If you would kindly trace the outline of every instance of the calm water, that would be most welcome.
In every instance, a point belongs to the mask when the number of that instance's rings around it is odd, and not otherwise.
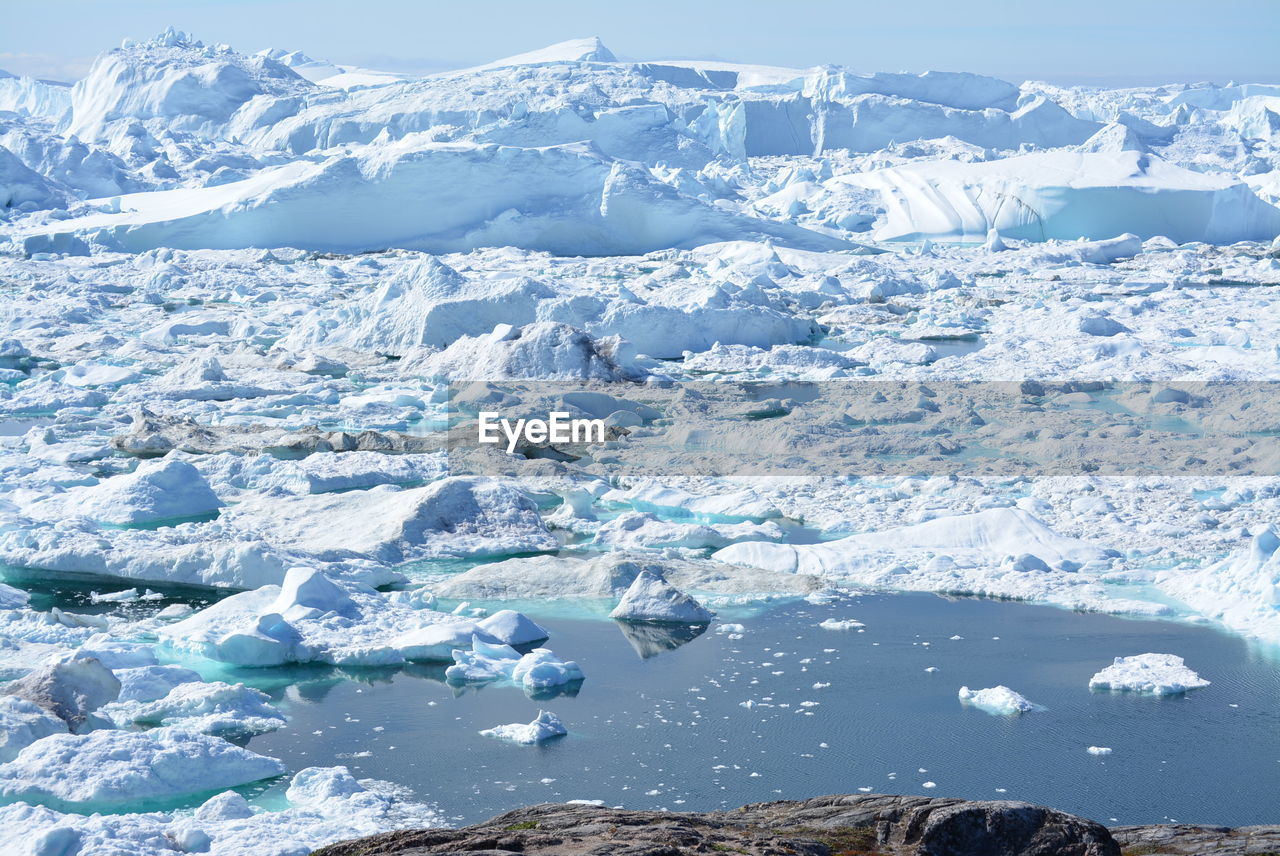
[[[663,639],[629,640],[615,623],[530,609],[553,633],[549,648],[582,664],[588,678],[577,695],[536,702],[508,685],[459,692],[442,683],[443,667],[367,671],[312,669],[241,671],[234,676],[273,692],[292,720],[284,730],[252,739],[250,748],[285,759],[293,767],[346,763],[357,776],[395,781],[461,821],[476,822],[508,808],[545,800],[595,799],[632,808],[713,809],[756,801],[871,789],[881,792],[1030,800],[1110,823],[1178,821],[1238,824],[1280,822],[1280,668],[1243,641],[1203,627],[1072,613],[1047,607],[969,599],[950,601],[927,595],[866,596],[830,605],[788,604],[741,619],[747,635],[735,641],[711,631],[661,654]],[[1213,686],[1171,699],[1092,692],[1086,682],[1116,656],[1150,651],[1183,655]],[[480,737],[482,727],[532,720],[540,707],[556,711],[571,734],[535,749]],[[965,684],[974,688],[1006,684],[1048,709],[1016,718],[996,717],[959,704],[956,690]],[[817,622],[830,617],[860,619],[865,632],[821,630]],[[1113,747],[1111,757],[1087,755],[1089,745]]]

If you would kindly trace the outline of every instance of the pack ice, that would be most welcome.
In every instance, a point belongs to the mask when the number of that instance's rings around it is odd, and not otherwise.
[[[426,78],[336,64],[289,46],[213,46],[175,29],[104,52],[81,81],[53,82],[0,74],[0,679],[0,850],[39,853],[290,853],[398,827],[443,824],[447,816],[338,767],[295,769],[237,744],[287,723],[290,706],[225,678],[231,669],[319,663],[348,668],[443,663],[453,686],[487,684],[515,699],[573,695],[592,663],[522,611],[545,601],[572,601],[617,625],[642,657],[663,656],[730,606],[864,589],[986,595],[1151,617],[1206,620],[1253,639],[1280,641],[1280,481],[1265,476],[848,477],[815,460],[796,476],[614,474],[610,459],[550,453],[523,477],[456,473],[448,441],[466,407],[519,405],[487,381],[595,384],[564,399],[573,415],[607,421],[614,439],[661,433],[676,454],[700,441],[638,399],[637,389],[677,389],[682,408],[706,406],[691,382],[768,384],[741,420],[768,427],[787,415],[808,381],[903,380],[919,385],[919,400],[878,403],[881,422],[911,421],[927,411],[929,382],[1019,380],[1040,410],[1121,408],[1194,429],[1201,413],[1181,382],[1275,381],[1279,372],[1280,87],[1264,82],[1100,89],[937,72],[918,74],[659,60],[622,61],[596,38],[578,39]],[[1161,694],[1206,684],[1175,655],[1142,654],[1103,668],[1090,685]],[[964,702],[1005,714],[1032,703],[1002,686],[960,692]],[[557,716],[488,729],[493,736],[532,743],[563,731]],[[50,604],[40,587],[86,583],[95,615]],[[285,796],[268,807],[228,790],[285,776]],[[1120,396],[1116,381],[1153,381],[1149,395]],[[848,617],[823,626],[859,631]]]

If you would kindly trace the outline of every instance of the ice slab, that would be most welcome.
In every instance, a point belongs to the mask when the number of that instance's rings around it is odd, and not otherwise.
[[[1175,695],[1194,689],[1209,686],[1210,682],[1202,678],[1185,664],[1183,658],[1169,654],[1147,653],[1125,657],[1117,657],[1113,664],[1095,674],[1089,681],[1090,688],[1100,690],[1126,691],[1152,695]]]
[[[523,745],[534,745],[558,737],[566,735],[567,731],[558,717],[549,711],[539,711],[538,715],[532,722],[525,724],[518,723],[502,725],[480,731],[481,735],[500,739]]]

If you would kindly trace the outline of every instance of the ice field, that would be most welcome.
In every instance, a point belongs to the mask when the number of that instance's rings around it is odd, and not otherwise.
[[[1280,462],[1216,443],[1172,457],[1164,433],[1194,442],[1225,425],[1264,440],[1280,433],[1265,397],[1280,365],[1280,83],[1106,89],[1019,83],[964,73],[873,73],[671,60],[621,61],[598,39],[578,39],[466,69],[418,77],[315,60],[291,45],[252,54],[172,30],[104,52],[75,85],[0,74],[0,680],[0,847],[6,855],[303,854],[323,843],[397,828],[450,823],[552,796],[648,807],[721,808],[794,787],[926,789],[957,796],[1065,800],[1021,761],[956,754],[923,766],[875,728],[856,782],[835,775],[859,744],[822,698],[868,685],[915,721],[945,723],[983,747],[1069,733],[1070,766],[1117,800],[1143,780],[1155,796],[1126,802],[1124,823],[1165,820],[1179,785],[1159,764],[1194,770],[1205,759],[1143,736],[1163,729],[1199,742],[1210,727],[1254,742],[1258,792],[1280,783],[1274,680],[1280,671]],[[1142,417],[1124,436],[1149,445],[1150,470],[1000,475],[930,469],[859,475],[815,453],[784,474],[610,470],[647,436],[691,455],[709,441],[648,395],[695,413],[713,408],[699,384],[777,384],[759,405],[716,415],[753,444],[802,433],[805,384],[911,383],[871,417],[830,417],[863,441],[892,424],[931,424],[950,383],[1014,382],[1027,412]],[[514,401],[492,384],[543,382],[573,415],[604,419],[611,433],[602,450],[530,454],[517,476],[459,466],[457,382],[488,383],[466,405]],[[645,725],[664,735],[689,782],[716,766],[715,792],[651,775],[604,776],[585,768],[607,738],[625,758],[662,763]],[[1002,676],[996,647],[965,675],[961,657],[927,673],[929,646],[967,645],[947,629],[992,621],[989,632],[1032,645]],[[1235,384],[1262,391],[1262,406],[1211,413],[1194,389]],[[686,732],[686,701],[730,731],[704,756]],[[732,723],[772,717],[811,719],[793,744],[772,723],[735,747]],[[424,716],[369,736],[372,700]],[[1019,616],[1050,607],[1065,642],[1054,642]],[[428,776],[411,768],[436,744],[452,768]],[[973,436],[1017,444],[974,410]],[[886,643],[871,606],[912,631]],[[1187,820],[1264,822],[1252,803],[1238,814]],[[948,603],[919,593],[1038,604]],[[761,647],[794,655],[772,671]],[[1108,725],[1091,735],[1081,725],[1102,709]],[[746,773],[766,745],[764,782]],[[677,684],[657,703],[665,662]],[[1096,804],[1062,805],[1107,821]],[[710,702],[691,688],[722,680]]]

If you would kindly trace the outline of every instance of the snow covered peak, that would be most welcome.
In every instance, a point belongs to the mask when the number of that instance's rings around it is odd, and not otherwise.
[[[171,25],[163,32],[143,44],[148,47],[186,47],[203,48],[203,43],[195,39],[188,33],[177,29]]]
[[[275,61],[289,68],[310,64],[317,61],[300,51],[288,51],[278,48],[270,48],[257,52],[256,56],[261,56]]]
[[[617,58],[601,41],[598,37],[591,37],[564,41],[540,49],[503,58],[468,70],[473,71],[524,65],[534,65],[554,63],[587,62],[612,63],[617,62]]]
[[[154,133],[164,130],[201,131],[224,124],[241,105],[260,95],[283,96],[303,92],[312,85],[285,66],[265,56],[245,56],[224,45],[207,46],[172,28],[144,44],[127,43],[98,57],[87,76],[72,91],[72,118],[68,132],[86,141],[106,138],[113,121],[158,120]]]

